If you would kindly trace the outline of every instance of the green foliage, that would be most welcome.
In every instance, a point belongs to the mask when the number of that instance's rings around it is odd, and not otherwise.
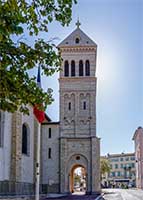
[[[105,173],[109,173],[111,169],[109,161],[106,159],[102,158],[101,160],[100,158],[100,170],[101,178],[104,174],[105,176]]]
[[[80,185],[81,181],[81,177],[79,175],[75,174],[74,178],[74,182],[75,184],[79,183]]]
[[[46,75],[48,76],[59,70],[59,68],[61,61],[60,55],[57,53],[55,45],[50,42],[45,41],[41,38],[35,40],[32,46],[27,44],[27,42],[22,39],[23,34],[28,30],[29,36],[34,37],[39,37],[41,32],[48,32],[48,25],[55,20],[60,23],[64,26],[69,24],[71,20],[72,11],[72,7],[73,3],[76,3],[76,0],[27,0],[0,0],[0,11],[1,15],[0,24],[0,109],[6,111],[13,112],[19,109],[21,112],[28,113],[27,104],[35,105],[36,104],[43,104],[44,108],[53,101],[52,94],[52,90],[50,89],[46,92],[36,86],[35,78],[29,78],[28,70],[40,65]],[[16,36],[18,39],[16,42],[13,38]]]

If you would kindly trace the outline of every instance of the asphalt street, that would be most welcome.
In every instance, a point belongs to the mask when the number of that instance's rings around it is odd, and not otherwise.
[[[97,196],[98,195],[68,195],[68,196],[56,198],[52,199],[54,198],[43,198],[40,200],[96,200]]]
[[[104,189],[103,192],[104,193],[106,194],[103,196],[103,200],[143,200],[143,190],[131,189]]]
[[[75,193],[73,195],[63,196],[59,196],[52,198],[51,198],[47,196],[47,198],[43,198],[40,200],[143,200],[143,190],[133,189],[103,189],[102,191],[103,197],[101,197],[94,195],[85,195],[85,194],[81,192]]]

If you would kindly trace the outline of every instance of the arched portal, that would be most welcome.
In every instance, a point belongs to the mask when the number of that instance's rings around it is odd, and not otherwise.
[[[83,174],[81,178],[80,179],[81,182],[85,182],[85,184],[83,185],[85,192],[88,192],[90,189],[90,176],[87,175],[90,173],[89,162],[85,155],[81,154],[72,154],[74,155],[70,155],[65,164],[66,166],[66,172],[62,180],[65,181],[65,184],[63,185],[65,189],[65,190],[63,191],[72,193],[74,192],[75,180],[75,173],[81,173]],[[83,184],[79,185],[82,186],[82,185]],[[78,169],[79,168],[81,169]]]
[[[86,174],[87,174],[86,171],[85,167],[81,165],[76,164],[76,165],[73,166],[70,172],[70,184],[69,182],[70,192],[72,193],[76,192],[77,193],[84,192],[85,194],[86,190],[86,184],[87,186],[86,181],[87,181]]]

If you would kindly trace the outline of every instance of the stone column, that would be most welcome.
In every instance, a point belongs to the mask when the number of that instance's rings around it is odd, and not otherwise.
[[[64,174],[66,173],[65,165],[67,152],[67,146],[66,148],[67,144],[66,146],[67,142],[67,139],[65,138],[60,138],[60,192],[62,193],[66,193],[70,192],[66,190],[68,189],[66,185],[67,184],[68,184],[68,174]],[[66,175],[67,177],[65,177]]]
[[[19,112],[14,112],[12,118],[12,130],[11,147],[11,158],[10,175],[10,181],[19,182],[21,181],[21,166],[22,150],[22,114]]]

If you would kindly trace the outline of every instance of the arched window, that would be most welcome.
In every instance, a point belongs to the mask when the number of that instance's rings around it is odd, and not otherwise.
[[[78,44],[80,40],[78,37],[75,39],[75,43]]]
[[[83,104],[83,109],[86,110],[86,101],[84,101]]]
[[[81,59],[79,62],[79,76],[83,76],[83,61]]]
[[[51,128],[49,128],[49,138],[51,138]]]
[[[29,144],[29,140],[28,136],[29,138],[28,128],[25,123],[24,125],[23,123],[22,128],[22,153],[28,155],[29,153],[29,148],[28,150],[29,145],[28,142]]]
[[[49,148],[48,151],[48,158],[51,159],[51,148]]]
[[[85,67],[85,72],[86,76],[90,76],[90,64],[89,60],[86,60]]]
[[[64,76],[69,76],[69,64],[67,60],[66,60],[64,64]]]
[[[71,102],[69,102],[68,105],[68,110],[71,110]]]
[[[75,61],[73,59],[71,62],[71,76],[75,76]]]

